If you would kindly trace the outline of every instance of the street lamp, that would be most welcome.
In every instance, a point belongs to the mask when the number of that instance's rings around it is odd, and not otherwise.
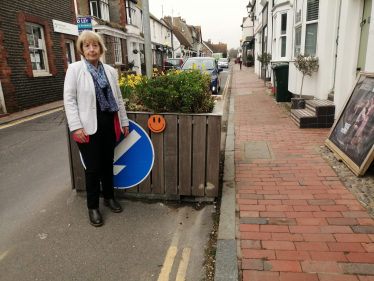
[[[250,14],[251,11],[252,13],[253,5],[251,4],[251,0],[250,0],[247,6],[246,6],[248,14]]]
[[[166,57],[168,57],[168,44],[166,41],[165,46],[166,46],[165,51]]]

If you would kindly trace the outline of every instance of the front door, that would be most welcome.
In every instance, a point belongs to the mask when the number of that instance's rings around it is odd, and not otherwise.
[[[362,20],[360,24],[361,28],[361,33],[359,51],[358,62],[357,67],[357,71],[365,71],[365,64],[367,49],[368,40],[371,17],[372,0],[364,0],[364,6]]]

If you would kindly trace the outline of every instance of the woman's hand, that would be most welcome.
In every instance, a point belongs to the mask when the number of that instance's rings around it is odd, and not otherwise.
[[[82,142],[86,142],[86,139],[87,135],[84,129],[82,128],[80,129],[76,129],[78,130],[73,131],[73,133],[77,139],[81,141]]]
[[[126,127],[122,127],[122,132],[126,138],[129,134],[129,127],[128,126]]]

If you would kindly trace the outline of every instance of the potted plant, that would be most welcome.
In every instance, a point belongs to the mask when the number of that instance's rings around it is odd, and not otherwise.
[[[271,54],[266,52],[265,52],[260,55],[257,56],[257,60],[261,62],[262,66],[262,69],[264,69],[264,83],[267,79],[267,71],[268,65],[270,62],[272,58]]]
[[[136,50],[135,48],[133,51],[134,54],[137,54],[138,52],[137,48]]]
[[[252,54],[248,54],[247,57],[246,62],[246,66],[248,67],[252,67],[254,63],[253,56]]]
[[[134,60],[128,63],[128,67],[131,71],[134,66],[135,66],[134,61]]]
[[[305,99],[302,98],[303,83],[305,75],[311,76],[314,72],[318,71],[319,66],[319,62],[318,58],[314,56],[307,53],[303,54],[305,55],[299,54],[297,57],[294,62],[295,67],[301,72],[303,76],[302,77],[301,87],[300,91],[299,98],[292,98],[291,101],[291,109],[304,109],[305,107]]]

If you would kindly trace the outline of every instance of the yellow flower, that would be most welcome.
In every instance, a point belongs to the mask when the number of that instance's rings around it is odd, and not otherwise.
[[[202,64],[203,69],[205,66],[205,64]]]
[[[153,71],[156,72],[159,70],[156,68],[154,68]]]

